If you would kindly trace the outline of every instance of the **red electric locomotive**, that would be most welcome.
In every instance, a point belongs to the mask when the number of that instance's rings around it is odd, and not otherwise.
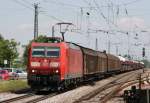
[[[45,88],[49,89],[57,87],[63,87],[72,82],[76,81],[80,81],[82,76],[83,76],[83,72],[82,67],[83,69],[83,60],[82,53],[79,47],[68,43],[63,42],[60,38],[49,38],[49,43],[40,43],[32,42],[31,46],[29,50],[28,67],[28,83],[31,87],[33,89],[41,89]]]

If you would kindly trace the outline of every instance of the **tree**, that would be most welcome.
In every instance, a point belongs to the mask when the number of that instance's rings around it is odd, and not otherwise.
[[[1,34],[0,35],[0,40],[3,40],[3,38]]]
[[[32,40],[32,41],[39,42],[47,42],[47,36],[41,36],[43,35],[39,36],[36,40]]]
[[[3,68],[4,64],[4,60],[7,60],[8,62],[9,63],[5,66],[10,66],[14,59],[18,57],[17,47],[18,43],[13,39],[9,40],[5,40],[0,34],[0,66],[2,66]]]
[[[23,66],[26,67],[28,60],[28,53],[29,47],[31,43],[31,41],[25,48],[25,50],[23,54]]]

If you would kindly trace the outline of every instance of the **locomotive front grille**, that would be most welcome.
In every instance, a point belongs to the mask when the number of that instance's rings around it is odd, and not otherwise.
[[[28,76],[28,82],[29,84],[33,84],[37,85],[35,84],[39,85],[37,84],[43,85],[41,84],[46,85],[51,84],[57,82],[61,81],[60,80],[60,76],[58,75],[32,75]]]

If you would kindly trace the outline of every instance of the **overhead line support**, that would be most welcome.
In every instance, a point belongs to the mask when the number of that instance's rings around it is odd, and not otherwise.
[[[35,40],[38,36],[38,4],[34,4],[35,11],[34,22],[34,38]]]

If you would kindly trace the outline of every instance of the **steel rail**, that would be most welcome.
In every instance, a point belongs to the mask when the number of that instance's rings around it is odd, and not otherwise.
[[[118,86],[115,88],[116,89],[106,94],[100,101],[102,103],[106,103],[109,99],[113,98],[116,93],[117,95],[117,93],[125,88],[126,88],[134,84],[139,83],[139,80],[137,79],[138,80],[128,81],[124,84],[123,82]],[[140,80],[143,81],[148,81],[146,80]],[[141,79],[143,79],[147,78],[145,77],[143,78]]]
[[[53,93],[48,95],[47,95],[37,98],[31,100],[26,102],[27,103],[36,103],[43,100],[50,98],[57,95],[59,93]]]
[[[135,72],[130,72],[130,73],[122,75],[118,77],[114,80],[113,80],[110,82],[101,87],[100,87],[93,91],[83,96],[74,102],[75,103],[82,103],[80,102],[85,101],[89,100],[98,94],[108,89],[120,84],[121,83],[117,83],[115,82],[124,78],[122,77],[125,77],[131,75],[132,77],[131,73],[132,74]],[[124,81],[124,83],[125,83],[125,82]]]
[[[22,99],[27,98],[34,96],[36,95],[33,93],[29,93],[31,94],[27,94],[22,96],[16,97],[9,99],[1,101],[0,102],[1,103],[9,103],[17,101]]]

